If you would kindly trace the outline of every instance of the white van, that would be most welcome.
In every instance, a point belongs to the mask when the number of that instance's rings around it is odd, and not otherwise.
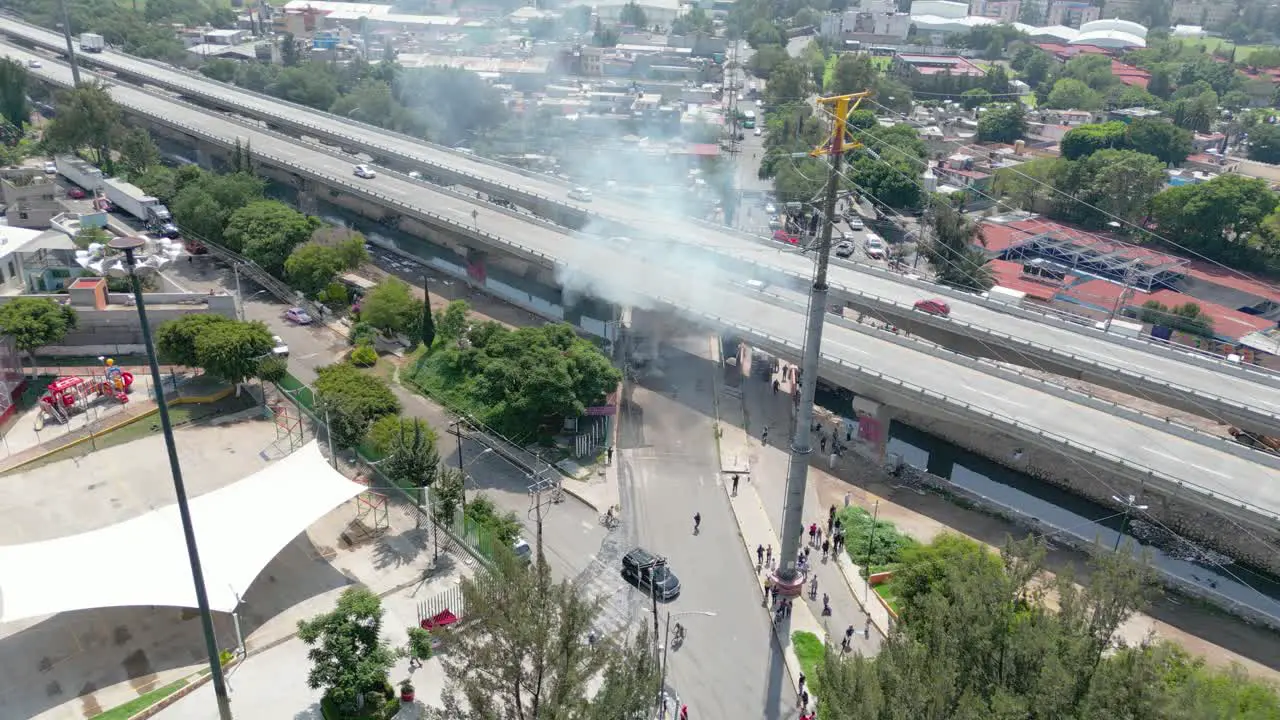
[[[571,200],[575,200],[581,202],[592,202],[592,193],[588,188],[582,187],[576,187],[569,191],[568,196]]]

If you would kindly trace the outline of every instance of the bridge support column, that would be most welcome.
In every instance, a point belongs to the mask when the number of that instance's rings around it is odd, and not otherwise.
[[[297,201],[300,212],[307,215],[314,215],[318,212],[317,189],[315,183],[299,177],[296,181],[297,195]]]
[[[875,450],[878,460],[883,463],[886,459],[886,450],[893,413],[893,409],[887,405],[863,396],[855,396],[853,403],[854,413],[858,420],[857,434],[859,439],[866,443]]]
[[[197,142],[195,148],[195,158],[198,166],[205,170],[216,170],[214,163],[214,159],[207,146],[203,143]]]

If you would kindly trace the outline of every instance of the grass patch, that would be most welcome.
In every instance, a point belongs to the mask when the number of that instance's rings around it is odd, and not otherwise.
[[[124,704],[97,715],[92,716],[93,720],[126,720],[166,698],[188,685],[188,680],[180,679],[170,684],[149,692]]]
[[[311,411],[315,411],[315,398],[312,389],[295,377],[288,373],[279,381],[278,386],[306,409]]]
[[[892,523],[876,519],[873,523],[873,515],[861,507],[849,506],[839,510],[837,516],[846,535],[846,551],[853,562],[865,570],[869,567],[878,567],[896,563],[905,549],[919,545],[915,540],[899,531]]]
[[[902,611],[901,604],[901,600],[897,592],[897,583],[891,579],[874,587],[875,591],[896,614],[900,615]]]
[[[817,680],[817,668],[823,661],[826,651],[823,641],[813,633],[802,631],[795,631],[791,635],[792,644],[803,673],[806,678],[806,685],[813,694],[821,696]]]
[[[882,72],[886,72],[888,70],[892,63],[893,58],[888,56],[872,56],[870,60],[873,67]]]
[[[402,381],[426,395],[438,401],[446,407],[469,416],[482,419],[486,416],[485,408],[471,400],[467,379],[453,370],[446,358],[447,353],[436,352],[431,354],[420,355],[414,363],[405,365],[402,369],[401,376]]]

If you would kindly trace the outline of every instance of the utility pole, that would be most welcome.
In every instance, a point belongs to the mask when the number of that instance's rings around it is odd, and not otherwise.
[[[457,462],[459,473],[461,504],[464,537],[466,530],[466,515],[465,476],[461,424],[461,419],[459,419],[449,424],[449,432],[455,436],[457,440]]]
[[[545,560],[543,546],[543,526],[544,514],[543,509],[546,504],[555,502],[555,490],[557,486],[558,480],[551,480],[538,476],[530,476],[530,484],[528,488],[533,506],[529,512],[535,515],[536,529],[536,551],[537,562],[541,565]],[[544,504],[543,495],[547,491],[551,491],[550,499]]]
[[[71,32],[67,0],[59,0],[59,4],[62,17],[63,32],[74,86],[78,87],[80,84],[80,77],[78,64]]]
[[[1131,511],[1144,511],[1148,509],[1147,505],[1137,504],[1135,495],[1129,495],[1124,499],[1114,495],[1111,498],[1116,502],[1122,504],[1124,508],[1122,522],[1115,544],[1113,548],[1113,552],[1117,552],[1127,526],[1128,519]],[[1141,486],[1139,492],[1141,494]]]
[[[1104,326],[1104,333],[1109,332],[1111,325],[1115,318],[1120,312],[1133,290],[1133,265],[1126,267],[1123,281],[1124,287],[1114,306],[1109,313]]]
[[[793,430],[784,503],[779,568],[774,576],[779,583],[792,589],[800,589],[805,576],[794,567],[801,542],[805,493],[811,448],[811,429],[824,319],[827,308],[828,291],[827,278],[830,255],[835,203],[839,184],[839,170],[844,152],[860,146],[855,141],[846,146],[846,126],[848,116],[870,92],[817,99],[819,106],[834,106],[832,129],[828,141],[811,152],[811,156],[829,155],[831,162],[825,197],[823,218],[825,222],[818,247],[817,266],[811,291],[803,349],[801,394]]]

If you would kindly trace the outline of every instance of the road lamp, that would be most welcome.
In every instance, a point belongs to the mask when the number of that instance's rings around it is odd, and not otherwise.
[[[1112,499],[1123,506],[1124,510],[1120,529],[1113,549],[1113,553],[1117,551],[1126,528],[1129,515],[1131,511],[1146,511],[1149,506],[1137,504],[1135,495],[1129,495],[1124,500],[1118,496],[1113,495]]]
[[[718,613],[711,611],[703,611],[693,610],[667,614],[665,632],[661,662],[661,679],[659,691],[659,703],[665,690],[667,671],[667,657],[670,644],[670,631],[672,618],[690,615],[699,615],[707,617],[716,617]]]
[[[141,283],[136,270],[135,252],[146,243],[142,237],[115,237],[107,244],[111,249],[123,251],[125,258],[125,272],[130,278],[153,383],[158,410],[185,539],[208,656],[212,680],[221,720],[231,720],[232,713],[215,637],[212,618],[184,483],[162,385],[162,379],[145,309]]]

